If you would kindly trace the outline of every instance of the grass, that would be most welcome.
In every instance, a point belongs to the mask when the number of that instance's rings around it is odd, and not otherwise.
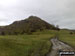
[[[0,56],[37,56],[35,55],[39,56],[43,56],[48,52],[51,45],[50,41],[49,41],[52,36],[53,35],[43,34],[45,35],[42,34],[40,35],[20,35],[14,36],[16,35],[8,36],[0,36]]]
[[[59,31],[53,31],[55,30],[48,31],[50,30],[46,30],[41,32],[40,31],[36,32],[31,35],[12,35],[8,36],[10,35],[4,36],[0,36],[0,56],[45,56],[46,53],[50,50],[51,46],[51,44],[50,39],[56,35],[60,36],[59,37],[59,41],[60,40],[67,43],[73,47],[75,47],[75,35],[73,34],[74,35],[68,34],[71,32],[63,30]]]
[[[65,32],[65,31],[61,33],[59,33],[59,40],[60,40],[68,44],[74,48],[75,50],[75,34],[70,34],[70,32],[69,31]]]

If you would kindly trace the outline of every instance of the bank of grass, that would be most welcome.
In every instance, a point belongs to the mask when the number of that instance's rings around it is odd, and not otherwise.
[[[68,44],[74,48],[75,50],[75,33],[73,34],[69,34],[72,32],[68,30],[62,30],[58,31],[52,30],[51,31],[47,30],[46,31],[40,32],[42,34],[53,34],[55,38],[57,36],[59,39],[60,40]],[[40,33],[38,31],[37,34],[38,34]]]
[[[75,34],[70,34],[70,31],[60,31],[59,33],[58,31],[59,40],[60,40],[68,44],[74,48],[75,50]]]
[[[51,45],[50,38],[54,35],[46,34],[42,34],[38,35],[36,34],[34,35],[19,35],[15,36],[17,35],[4,36],[0,36],[0,56],[44,56],[49,50]]]
[[[71,36],[70,31],[63,30],[59,31],[52,30],[48,31],[50,30],[46,30],[41,32],[40,31],[36,32],[31,35],[12,35],[4,36],[0,36],[0,56],[45,56],[46,53],[50,50],[51,46],[51,44],[50,39],[55,36],[57,36],[55,35],[59,36],[59,40],[60,40],[67,43],[72,46],[75,47],[75,35],[74,34],[72,35]]]
[[[60,40],[68,44],[74,48],[75,48],[75,35],[71,35],[67,34],[68,35],[60,35],[59,40]]]

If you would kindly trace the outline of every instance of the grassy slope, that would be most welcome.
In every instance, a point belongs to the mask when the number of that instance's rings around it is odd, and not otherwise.
[[[73,34],[71,35],[69,31],[61,31],[57,34],[59,35],[59,40],[60,40],[70,45],[74,48],[75,48],[75,34]]]
[[[50,41],[49,43],[51,37],[54,36],[46,33],[44,35],[42,31],[42,34],[37,35],[39,34],[27,35],[22,35],[14,36],[16,35],[12,36],[0,36],[0,56],[37,56],[35,55],[39,56],[43,56],[48,52],[51,45]]]
[[[39,56],[43,56],[48,52],[51,47],[51,42],[48,41],[50,41],[50,37],[51,38],[55,35],[59,35],[59,39],[65,42],[74,47],[75,47],[75,35],[71,35],[70,36],[69,31],[58,31],[60,32],[56,31],[49,31],[45,30],[47,31],[39,32],[39,31],[32,34],[34,35],[22,35],[14,36],[16,35],[12,36],[0,36],[0,56],[37,56],[35,55]]]

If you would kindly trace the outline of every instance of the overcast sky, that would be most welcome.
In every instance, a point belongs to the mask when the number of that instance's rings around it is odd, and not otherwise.
[[[75,29],[75,0],[0,0],[0,26],[5,25],[11,24],[13,21],[20,20],[24,19],[30,16],[31,15],[37,16],[42,18],[44,20],[52,24],[58,25],[61,27],[59,28],[64,28]]]

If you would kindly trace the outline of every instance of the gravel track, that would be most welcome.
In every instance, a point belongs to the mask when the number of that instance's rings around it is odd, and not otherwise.
[[[51,52],[47,54],[49,55],[46,56],[59,56],[58,52],[59,50],[64,51],[74,51],[74,49],[70,46],[60,41],[56,38],[52,38],[54,39],[51,39],[52,44],[53,44]]]

